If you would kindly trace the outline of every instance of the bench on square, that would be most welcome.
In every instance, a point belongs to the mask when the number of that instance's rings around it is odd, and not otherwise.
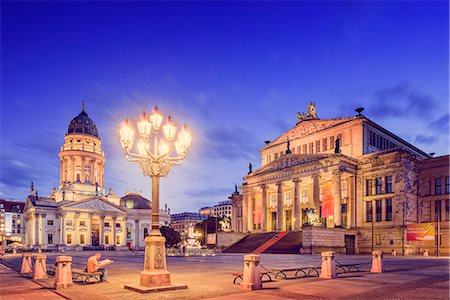
[[[300,267],[296,268],[291,268],[272,270],[275,274],[275,278],[279,277],[284,279],[288,279],[288,277],[286,273],[291,272],[295,272],[295,274],[293,278],[300,278],[312,276],[319,276],[321,267]]]
[[[103,272],[87,272],[86,270],[76,269],[72,269],[72,277],[73,281],[80,281],[85,284],[90,283],[100,283],[101,281],[101,277],[103,276]],[[92,278],[95,281],[91,281]]]
[[[261,270],[260,273],[260,279],[263,281],[264,276],[268,277],[267,281],[272,281],[272,279],[269,273],[269,271],[265,270]],[[236,284],[237,279],[241,279],[242,282],[243,278],[243,272],[235,272],[231,274],[236,277],[234,278],[233,283],[234,284]]]

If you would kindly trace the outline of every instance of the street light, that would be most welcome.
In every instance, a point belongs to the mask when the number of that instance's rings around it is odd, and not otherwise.
[[[127,118],[123,123],[119,131],[121,145],[125,153],[125,156],[128,161],[138,163],[144,175],[152,178],[152,218],[151,233],[145,239],[144,271],[141,272],[140,285],[148,287],[165,286],[170,285],[170,274],[167,270],[166,264],[165,245],[165,239],[160,232],[159,215],[159,187],[160,177],[166,177],[172,166],[181,164],[191,143],[191,136],[185,124],[178,133],[178,139],[176,139],[177,127],[169,115],[164,125],[162,122],[164,117],[159,111],[157,105],[150,114],[143,113],[141,117],[137,122],[137,136],[132,125]],[[133,152],[133,146],[135,139],[138,139],[136,148],[138,152]],[[160,137],[160,131],[163,131],[163,138]]]

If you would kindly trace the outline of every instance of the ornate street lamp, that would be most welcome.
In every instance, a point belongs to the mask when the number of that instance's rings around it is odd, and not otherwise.
[[[140,285],[148,287],[170,286],[170,274],[167,270],[166,264],[165,245],[165,239],[160,232],[159,211],[159,187],[160,177],[166,177],[171,167],[175,165],[179,165],[185,157],[191,142],[191,136],[185,124],[177,133],[177,127],[170,115],[163,124],[164,117],[159,111],[157,105],[150,114],[143,113],[140,120],[136,122],[138,135],[136,136],[135,131],[128,119],[124,121],[120,130],[120,141],[127,160],[138,163],[144,175],[151,177],[152,183],[152,222],[150,235],[145,238],[144,270],[141,274],[140,279]],[[136,146],[137,152],[132,151],[134,142],[137,137],[138,141]],[[159,137],[162,130],[163,134]]]

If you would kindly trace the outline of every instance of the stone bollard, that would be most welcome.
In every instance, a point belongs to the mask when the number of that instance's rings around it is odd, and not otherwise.
[[[426,250],[423,250],[423,256],[425,257],[429,257],[429,254],[428,249],[424,249]]]
[[[71,267],[72,261],[72,257],[68,256],[58,256],[56,259],[55,279],[54,288],[56,289],[60,289],[67,288],[73,286],[72,275]]]
[[[337,278],[336,277],[336,270],[335,257],[335,252],[331,251],[324,251],[326,252],[322,252],[322,262],[321,269],[320,278],[329,279]]]
[[[13,247],[13,253],[11,254],[16,255],[17,254],[17,250],[16,247]]]
[[[382,251],[377,250],[372,252],[372,262],[371,273],[381,273],[383,272],[382,265],[382,258],[383,254]]]
[[[38,250],[39,255],[40,254],[42,254],[42,249],[40,247]]]
[[[44,279],[48,278],[46,270],[46,255],[42,254],[36,254],[34,257],[34,270],[33,279]]]
[[[392,256],[396,256],[397,254],[396,250],[394,248],[391,253]]]
[[[240,288],[247,290],[253,290],[262,289],[262,285],[260,277],[260,271],[258,266],[260,262],[260,255],[249,254],[244,256],[244,265],[243,280],[240,284]]]
[[[24,252],[26,253],[22,253],[22,258],[21,273],[24,274],[31,273],[33,272],[32,267],[32,254],[30,253]]]

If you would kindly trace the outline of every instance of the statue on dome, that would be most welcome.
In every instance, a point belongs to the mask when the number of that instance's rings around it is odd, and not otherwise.
[[[248,174],[249,174],[253,172],[252,169],[252,165],[253,164],[249,163],[249,170]]]

